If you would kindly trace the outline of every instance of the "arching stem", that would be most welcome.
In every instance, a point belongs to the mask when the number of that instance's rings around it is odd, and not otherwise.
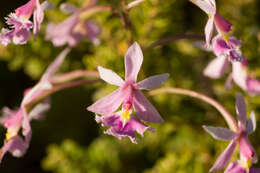
[[[169,93],[176,94],[185,95],[199,99],[211,105],[217,109],[221,114],[227,123],[230,129],[234,131],[234,132],[238,132],[238,126],[235,119],[233,117],[222,105],[215,100],[203,94],[195,92],[196,91],[186,90],[188,89],[176,88],[169,87],[165,88],[162,88],[154,90],[149,92],[150,95],[155,95],[165,93]]]

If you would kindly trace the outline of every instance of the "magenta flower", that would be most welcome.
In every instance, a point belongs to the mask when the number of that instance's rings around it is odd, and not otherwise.
[[[163,122],[163,120],[158,112],[152,105],[145,97],[141,92],[142,89],[148,90],[153,89],[158,87],[168,78],[169,74],[163,74],[150,77],[140,82],[136,82],[138,73],[140,69],[143,59],[143,55],[140,47],[136,42],[127,50],[125,57],[125,80],[124,80],[111,70],[106,69],[102,67],[97,67],[101,78],[105,81],[113,85],[119,86],[119,88],[111,94],[99,100],[87,108],[87,110],[94,112],[98,114],[109,116],[106,118],[96,118],[98,122],[102,122],[104,126],[111,126],[111,129],[106,133],[112,134],[120,138],[131,132],[131,134],[134,128],[138,133],[142,134],[146,129],[150,129],[139,121],[139,120],[132,115],[133,108],[138,117],[143,120],[148,122],[155,123],[159,123]],[[114,113],[119,107],[122,103],[122,112]],[[133,135],[128,135],[128,136],[133,142]]]
[[[246,106],[242,95],[241,94],[237,94],[236,103],[236,110],[238,117],[238,124],[239,130],[238,132],[234,132],[226,128],[221,127],[203,126],[204,129],[211,135],[215,138],[215,139],[227,141],[225,140],[231,140],[230,144],[228,146],[225,150],[219,157],[215,163],[210,170],[210,172],[214,172],[219,170],[225,167],[225,166],[229,161],[230,160],[236,146],[236,144],[239,144],[241,161],[245,169],[249,169],[251,165],[251,163],[256,163],[258,159],[256,153],[249,140],[248,139],[248,135],[254,132],[256,128],[255,116],[253,112],[252,112],[247,124],[246,126]]]
[[[84,20],[80,19],[80,17],[81,11],[74,6],[65,4],[67,5],[62,6],[64,10],[62,10],[67,12],[73,13],[73,14],[61,23],[57,24],[50,23],[47,27],[45,39],[47,40],[51,40],[54,45],[57,46],[61,46],[67,44],[70,46],[76,46],[82,39],[86,37],[87,38],[94,44],[98,44],[99,42],[98,36],[100,35],[101,31],[100,27],[95,23],[91,20]]]
[[[135,135],[135,131],[143,137],[144,132],[147,130],[154,132],[154,129],[146,125],[139,120],[139,119],[132,115],[130,115],[129,119],[124,125],[124,120],[121,119],[122,112],[117,112],[119,113],[115,113],[112,115],[103,116],[101,117],[96,115],[96,120],[98,123],[102,123],[102,126],[107,127],[111,127],[103,133],[114,136],[121,140],[122,139],[125,137],[128,137],[133,143],[137,143],[136,137]]]
[[[31,138],[31,132],[30,121],[34,119],[38,119],[50,108],[48,100],[41,102],[43,98],[39,98],[40,95],[47,90],[52,89],[51,78],[57,70],[64,60],[67,54],[69,53],[70,49],[68,48],[61,52],[61,53],[55,60],[47,69],[43,75],[40,81],[32,88],[25,91],[24,97],[18,110],[13,111],[5,107],[3,110],[4,115],[1,119],[1,122],[7,130],[6,137],[4,144],[0,151],[0,161],[4,155],[7,151],[11,152],[14,156],[19,157],[23,155],[27,149]],[[27,105],[33,101],[39,101],[38,105],[37,103],[28,113]],[[25,140],[17,134],[22,128],[22,134],[25,138]]]
[[[4,145],[0,150],[0,163],[6,152],[10,152],[14,157],[19,157],[23,156],[29,146],[29,143],[31,139],[31,132],[30,121],[34,119],[38,119],[43,116],[45,112],[49,110],[50,106],[50,105],[47,99],[43,102],[38,104],[31,110],[29,114],[28,115],[24,107],[21,106],[18,110],[10,110],[9,108],[5,107],[3,110],[3,117],[1,117],[0,123],[7,129],[6,138],[4,144]],[[24,137],[24,139],[18,135],[18,134],[21,128],[22,130],[22,134]]]
[[[35,38],[40,29],[40,26],[43,20],[44,16],[43,10],[48,9],[54,7],[47,1],[43,2],[45,3],[40,4],[39,0],[30,0],[29,2],[15,10],[15,13],[11,13],[7,18],[6,16],[6,23],[9,25],[10,29],[5,29],[4,27],[1,31],[0,38],[0,43],[5,46],[6,46],[12,42],[12,41],[16,44],[25,44],[29,39],[31,34],[30,31],[33,28],[34,39]],[[33,13],[33,23],[29,20],[31,17]]]
[[[228,38],[227,33],[230,31],[231,27],[231,23],[230,23],[226,20],[218,13],[216,9],[216,5],[215,0],[189,0],[203,10],[207,15],[208,13],[209,18],[205,27],[205,33],[206,43],[206,47],[209,47],[210,43],[214,28],[214,23],[218,33],[226,40],[224,41],[228,41]]]
[[[228,79],[226,85],[229,89],[231,86],[233,81],[240,87],[244,90],[250,94],[254,95],[260,93],[260,81],[250,77],[247,73],[247,60],[242,54],[240,49],[241,47],[241,42],[232,36],[227,42],[221,37],[220,36],[216,36],[213,40],[212,48],[214,53],[217,57],[211,61],[205,69],[203,74],[211,78],[219,78],[226,72],[229,62],[231,62],[232,66],[232,73]]]

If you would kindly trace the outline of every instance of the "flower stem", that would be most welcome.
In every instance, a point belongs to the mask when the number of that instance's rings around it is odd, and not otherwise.
[[[26,103],[26,108],[27,112],[30,112],[35,105],[36,107],[36,105],[47,97],[56,92],[69,88],[83,85],[90,84],[102,81],[100,79],[96,79],[94,80],[81,80],[69,82],[55,86],[52,89],[48,90],[47,90],[37,97],[37,99],[33,100],[34,101],[28,103],[27,105]]]
[[[166,44],[166,43],[178,40],[187,39],[200,40],[204,40],[204,36],[200,35],[190,34],[178,34],[180,35],[169,36],[171,37],[164,38],[155,42],[151,44],[147,47],[144,49],[147,50],[154,47]]]
[[[234,132],[238,132],[238,126],[235,120],[231,114],[219,103],[215,100],[203,94],[193,91],[185,89],[179,88],[168,87],[166,88],[162,88],[154,90],[149,92],[150,95],[155,95],[163,93],[168,93],[185,95],[199,99],[211,105],[217,109],[221,114],[226,121],[230,129],[234,131]]]
[[[75,70],[75,71],[59,75],[55,75],[51,80],[51,83],[55,85],[67,82],[73,80],[78,79],[76,78],[92,77],[97,77],[98,79],[99,75],[97,71],[78,70]]]

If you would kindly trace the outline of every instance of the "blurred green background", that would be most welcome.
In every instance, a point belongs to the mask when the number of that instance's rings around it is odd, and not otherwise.
[[[205,124],[212,125],[227,126],[219,113],[209,105],[195,99],[184,96],[163,94],[148,98],[159,111],[166,122],[159,125],[151,124],[155,129],[155,133],[146,132],[144,137],[137,145],[132,143],[127,138],[121,141],[114,137],[103,134],[103,128],[96,124],[93,113],[87,112],[85,108],[99,98],[116,89],[105,83],[92,85],[64,90],[55,94],[51,97],[52,107],[43,120],[32,122],[33,135],[30,147],[23,158],[17,159],[8,154],[4,158],[0,166],[0,173],[46,173],[50,172],[55,173],[145,173],[182,173],[191,172],[198,173],[207,172],[221,152],[228,146],[226,142],[216,141],[203,131],[201,126]],[[171,76],[164,85],[189,89],[203,93],[216,99],[235,116],[235,92],[242,92],[246,100],[248,112],[254,109],[258,120],[260,113],[260,97],[250,97],[236,86],[228,92],[223,86],[227,76],[217,80],[212,80],[203,76],[202,71],[214,55],[199,48],[200,43],[190,40],[180,40],[144,51],[144,62],[139,76],[140,80],[152,75],[168,72]],[[44,23],[35,43],[31,38],[28,44],[19,46],[11,44],[7,47],[0,46],[0,108],[7,106],[13,108],[18,107],[22,98],[23,90],[35,84],[45,69],[63,48],[54,47],[51,42],[44,39],[46,24],[51,21],[57,23],[68,17],[57,9],[46,11]],[[131,10],[129,14],[132,25],[132,38],[140,44],[143,49],[158,40],[178,34],[188,33],[202,35],[208,17],[197,7],[186,0],[147,0]],[[92,17],[102,28],[102,33],[100,39],[100,45],[94,46],[86,39],[73,49],[62,66],[59,72],[65,72],[77,69],[96,70],[97,64],[113,70],[123,76],[124,72],[123,57],[128,47],[126,32],[120,20],[108,12],[101,12]],[[260,79],[260,47],[259,43],[260,39],[260,0],[217,0],[217,6],[220,13],[233,24],[232,34],[243,41],[242,51],[249,60],[249,67],[253,75]],[[4,16],[27,1],[23,0],[0,1],[0,26],[4,27]],[[260,154],[259,129],[250,138],[258,154]],[[58,6],[63,2],[69,2],[79,6],[83,4],[84,0],[49,0]],[[110,5],[120,8],[119,0],[100,0],[97,4]],[[5,129],[1,127],[0,132],[1,142],[4,138]],[[237,153],[232,159],[238,159]]]

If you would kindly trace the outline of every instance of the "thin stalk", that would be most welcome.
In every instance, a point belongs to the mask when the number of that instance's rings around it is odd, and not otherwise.
[[[169,42],[185,39],[200,40],[204,40],[204,36],[200,35],[190,34],[178,34],[180,35],[169,36],[171,37],[164,38],[155,42],[151,44],[147,47],[144,49],[147,50],[153,48],[157,46],[163,45]]]
[[[74,70],[76,71],[65,73],[66,74],[56,75],[53,77],[52,76],[51,83],[55,85],[66,82],[74,80],[79,78],[90,77],[97,77],[97,78],[99,77],[99,73],[96,71],[79,70]]]
[[[180,88],[176,88],[168,87],[166,88],[162,88],[154,90],[149,92],[150,95],[155,95],[164,93],[168,93],[185,95],[199,99],[211,105],[217,109],[221,114],[227,123],[230,129],[234,131],[234,132],[238,132],[239,130],[238,126],[235,119],[233,117],[222,105],[215,100],[203,94],[193,91],[185,89]]]
[[[55,86],[52,89],[48,90],[45,91],[41,93],[42,94],[38,96],[37,99],[34,100],[25,105],[26,107],[27,112],[30,112],[35,105],[36,107],[36,105],[47,97],[56,92],[69,88],[83,85],[90,84],[102,81],[103,80],[97,79],[93,80],[81,80],[69,82]]]

